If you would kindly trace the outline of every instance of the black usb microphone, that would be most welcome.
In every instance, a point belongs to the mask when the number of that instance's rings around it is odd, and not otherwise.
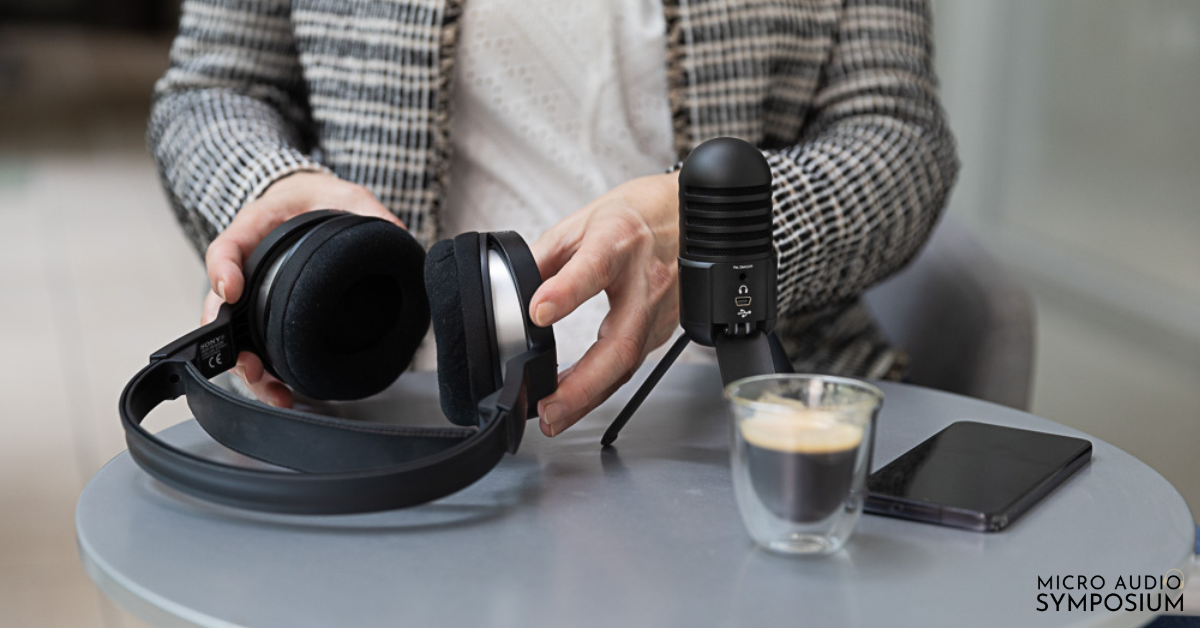
[[[694,149],[685,161],[679,173],[679,249],[680,323],[684,332],[631,399],[602,438],[602,445],[608,446],[690,341],[715,348],[724,385],[747,376],[791,371],[787,357],[771,333],[776,323],[777,280],[772,221],[772,174],[764,155],[749,142],[724,136],[706,142]]]
[[[717,348],[724,383],[749,375],[773,372],[765,337],[774,327],[776,320],[776,259],[772,243],[772,178],[770,168],[760,151],[746,142],[732,138],[718,138],[701,144],[685,161],[679,175],[680,244],[679,269],[681,326],[693,342]]]

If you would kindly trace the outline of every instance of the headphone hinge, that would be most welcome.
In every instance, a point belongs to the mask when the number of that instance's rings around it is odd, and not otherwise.
[[[243,343],[248,332],[245,325],[235,324],[242,318],[235,315],[235,306],[226,304],[221,306],[215,319],[208,324],[178,339],[155,352],[150,357],[150,363],[171,359],[181,359],[191,362],[206,379],[233,368],[236,363],[239,346],[247,346]]]

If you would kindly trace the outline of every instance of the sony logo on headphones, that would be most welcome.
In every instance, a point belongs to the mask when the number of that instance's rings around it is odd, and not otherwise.
[[[201,343],[200,351],[203,356],[220,351],[227,343],[224,333],[218,336],[207,340]]]

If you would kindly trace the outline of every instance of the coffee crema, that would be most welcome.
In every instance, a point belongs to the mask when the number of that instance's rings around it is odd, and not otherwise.
[[[794,522],[807,523],[819,521],[833,514],[846,499],[851,485],[858,451],[864,435],[863,427],[843,422],[837,412],[801,407],[783,412],[759,411],[741,421],[739,427],[742,437],[745,441],[751,482],[761,502],[778,517]]]

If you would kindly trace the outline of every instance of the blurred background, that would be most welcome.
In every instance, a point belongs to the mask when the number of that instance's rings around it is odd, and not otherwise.
[[[1200,511],[1200,125],[1193,118],[1200,88],[1200,4],[1191,0],[1019,0],[958,0],[934,3],[939,75],[964,168],[949,209],[1032,292],[1038,315],[1032,412],[1110,441],[1152,465],[1180,490],[1196,514]],[[84,574],[76,554],[72,517],[76,498],[91,474],[125,447],[114,407],[121,388],[150,352],[198,322],[203,270],[168,209],[142,139],[153,81],[165,70],[177,4],[160,0],[0,0],[0,343],[0,383],[5,435],[0,441],[0,626],[141,626],[102,597]],[[157,428],[186,416],[186,409],[175,405],[153,421]]]

